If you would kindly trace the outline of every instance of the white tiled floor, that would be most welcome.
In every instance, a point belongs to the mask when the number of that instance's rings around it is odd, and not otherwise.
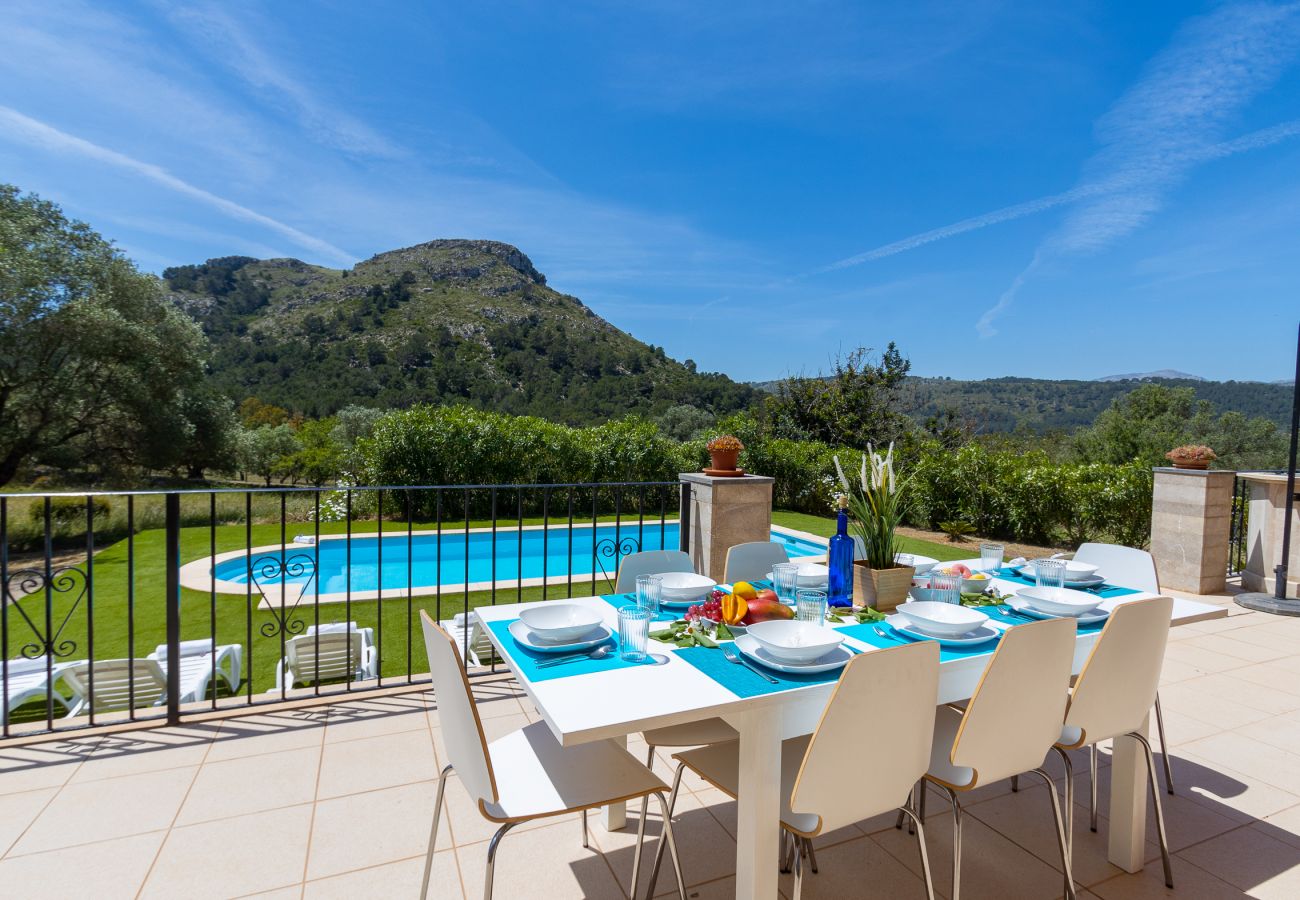
[[[166,729],[58,740],[35,746],[0,748],[0,897],[410,897],[417,893],[442,746],[437,710],[426,694],[408,694]],[[1178,888],[1172,894],[1163,887],[1153,824],[1148,834],[1147,869],[1140,875],[1125,874],[1106,861],[1108,758],[1103,754],[1100,834],[1087,830],[1087,777],[1082,757],[1076,764],[1076,874],[1082,898],[1300,897],[1300,654],[1300,622],[1232,609],[1230,618],[1173,631],[1162,691],[1179,793],[1165,799]],[[1017,794],[1005,783],[981,789],[968,799],[963,859],[963,897],[1058,897],[1063,889],[1044,786],[1026,784]],[[582,849],[577,816],[522,825],[503,840],[496,875],[497,898],[626,897],[634,832],[607,833],[593,815],[591,849]],[[806,897],[923,897],[915,840],[882,816],[818,840],[819,872],[805,881]],[[686,779],[675,823],[691,898],[725,898],[733,894],[735,803],[699,780]],[[493,833],[453,778],[433,876],[435,898],[481,897],[486,842]],[[528,723],[535,715],[512,681],[500,679],[475,685],[489,740]],[[927,840],[938,891],[948,896],[952,817],[940,795],[930,795]],[[646,845],[652,850],[660,828],[653,804]],[[666,780],[671,774],[665,754],[655,764]],[[672,877],[663,877],[656,891],[672,893]],[[635,737],[628,749],[645,752]]]

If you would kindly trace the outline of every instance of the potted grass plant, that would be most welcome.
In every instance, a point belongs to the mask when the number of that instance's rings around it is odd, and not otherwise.
[[[893,463],[893,443],[883,457],[869,444],[855,483],[847,477],[837,456],[835,462],[838,478],[847,498],[854,531],[864,550],[864,558],[854,562],[854,596],[859,604],[882,610],[893,609],[907,598],[915,567],[898,565],[896,560],[899,550],[897,531],[905,509],[904,500],[906,481],[897,478]]]

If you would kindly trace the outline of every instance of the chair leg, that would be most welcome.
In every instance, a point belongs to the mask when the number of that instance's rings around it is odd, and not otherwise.
[[[1050,800],[1065,877],[1065,900],[1075,900],[1076,895],[1074,886],[1069,849],[1066,842],[1066,834],[1055,785],[1050,775],[1042,768],[1031,770],[1043,779],[1048,788],[1048,795]]]
[[[959,900],[960,881],[962,821],[961,807],[956,792],[949,788],[943,788],[948,794],[953,810],[954,833],[951,900]]]
[[[1154,706],[1157,730],[1161,746],[1163,766],[1165,774],[1167,794],[1175,795],[1174,783],[1170,759],[1170,752],[1165,733],[1161,704],[1158,692],[1155,698]]]
[[[1014,775],[1011,779],[1011,788],[1012,792],[1019,792],[1019,775]]]
[[[1171,862],[1159,788],[1156,776],[1156,771],[1153,754],[1149,741],[1144,737],[1136,733],[1130,733],[1129,736],[1137,740],[1141,745],[1145,754],[1150,782],[1150,789],[1155,811],[1158,835],[1160,843],[1166,886],[1173,889],[1173,882]]]
[[[795,843],[797,839],[789,832],[782,829],[781,863],[779,867],[779,872],[783,874],[787,874],[791,872],[793,863],[793,854],[795,851]]]
[[[1090,744],[1090,830],[1095,833],[1098,829],[1098,776],[1099,754],[1097,744]]]
[[[642,807],[638,822],[637,838],[636,840],[631,885],[629,900],[635,900],[636,896],[644,837],[647,811],[649,802],[649,794],[643,797]],[[586,813],[585,809],[583,813],[585,822]]]
[[[794,883],[793,887],[792,900],[801,900],[803,868],[802,861],[802,854],[797,848],[794,858]],[[799,839],[796,838],[796,844]]]
[[[588,810],[584,809],[581,813],[582,845],[584,849],[589,849]],[[642,827],[644,824],[645,814],[643,806],[641,817]]]
[[[1073,766],[1067,751],[1062,748],[1054,746],[1053,748],[1061,758],[1065,771],[1064,809],[1063,814],[1066,854],[1072,870],[1073,836]]]
[[[804,843],[811,870],[813,874],[818,874],[819,871],[816,859],[815,852],[811,839],[804,839]]]
[[[679,900],[687,900],[683,874],[673,832],[671,819],[672,808],[665,800],[661,792],[656,792],[655,796],[658,798],[663,816],[663,831],[672,859],[679,896]],[[647,897],[653,896],[652,892],[648,892]]]
[[[928,854],[925,840],[923,822],[921,818],[908,807],[900,808],[900,813],[904,813],[912,819],[915,824],[927,896],[927,900],[935,900],[934,888],[928,858]]]
[[[489,842],[485,874],[485,883],[484,900],[491,900],[493,892],[494,869],[496,855],[501,839],[510,829],[514,827],[514,823],[507,823],[497,830]]]
[[[664,816],[665,832],[670,824],[684,771],[685,763],[679,763],[674,775],[674,779]],[[665,842],[662,836],[655,855],[646,896],[653,897],[655,886],[662,862]],[[681,879],[680,869],[677,877]],[[674,865],[676,865],[676,859],[674,855]]]
[[[451,765],[446,765],[440,775],[436,795],[433,819],[423,876],[421,894],[421,900],[427,899],[435,851],[436,839],[439,826],[441,809],[443,801],[447,775],[454,769]]]

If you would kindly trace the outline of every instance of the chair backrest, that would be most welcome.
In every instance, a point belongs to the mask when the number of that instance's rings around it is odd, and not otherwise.
[[[420,614],[439,718],[448,759],[465,787],[481,808],[484,803],[496,803],[499,799],[486,739],[461,658],[453,638],[422,610]]]
[[[286,645],[286,662],[296,684],[309,684],[322,681],[348,678],[360,668],[364,649],[364,638],[361,632],[322,632],[299,635],[289,640]]]
[[[1075,684],[1065,717],[1065,725],[1083,731],[1082,740],[1089,744],[1139,729],[1155,701],[1171,620],[1173,601],[1171,597],[1155,597],[1121,604],[1112,611]]]
[[[679,550],[653,550],[630,554],[622,558],[618,571],[615,589],[616,593],[625,593],[635,590],[637,576],[670,572],[695,572],[688,554]]]
[[[77,662],[62,672],[66,682],[79,698],[88,698],[88,704],[94,712],[116,711],[155,704],[166,695],[166,677],[157,660],[145,658]],[[93,696],[90,690],[93,665]]]
[[[1061,618],[1020,625],[1006,630],[967,707],[955,739],[950,758],[954,765],[974,769],[975,775],[969,786],[999,780],[1040,767],[1048,750],[1059,739],[1066,706],[1076,638],[1076,624],[1073,619]]]
[[[1096,543],[1085,543],[1080,546],[1073,556],[1076,561],[1098,566],[1099,574],[1105,577],[1108,583],[1137,589],[1148,593],[1157,594],[1159,590],[1156,567],[1151,554],[1143,550],[1120,545]]]
[[[735,545],[729,548],[724,569],[724,582],[733,584],[738,581],[751,581],[765,578],[775,564],[790,562],[786,548],[777,542],[761,541]]]
[[[928,641],[856,655],[845,668],[809,744],[791,795],[791,811],[819,815],[824,832],[900,807],[914,784],[927,770],[930,759],[938,691],[940,653],[938,643]],[[868,749],[869,777],[844,778],[844,763]]]

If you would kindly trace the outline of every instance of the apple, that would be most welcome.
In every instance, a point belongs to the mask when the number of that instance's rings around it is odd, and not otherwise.
[[[776,592],[770,589],[758,590],[755,600],[763,602],[780,602],[779,597]]]
[[[952,574],[959,575],[963,577],[968,577],[972,575],[972,570],[966,566],[959,563],[951,567]]]

